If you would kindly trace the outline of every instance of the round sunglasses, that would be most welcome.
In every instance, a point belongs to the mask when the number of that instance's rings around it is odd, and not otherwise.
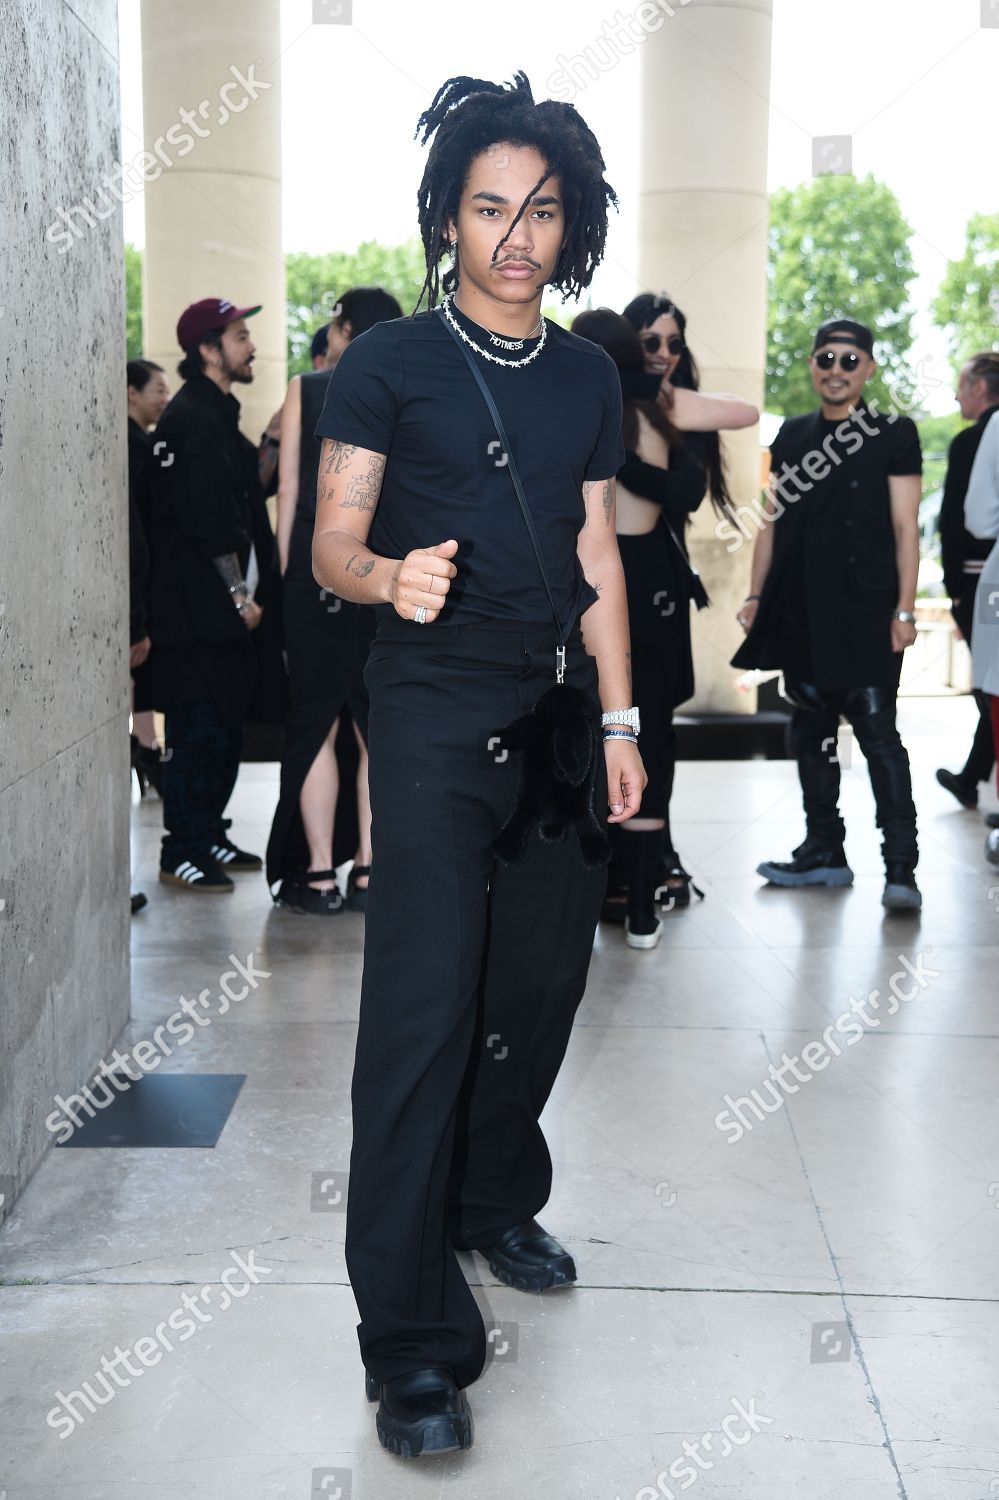
[[[839,369],[847,373],[856,371],[860,363],[860,356],[852,351],[838,354]],[[822,371],[832,370],[837,364],[837,352],[832,350],[825,350],[814,357],[816,365]]]
[[[641,337],[643,348],[647,353],[654,354],[658,352],[663,343],[671,356],[679,356],[684,350],[684,342],[679,336],[675,335],[664,338],[659,335],[654,334]]]

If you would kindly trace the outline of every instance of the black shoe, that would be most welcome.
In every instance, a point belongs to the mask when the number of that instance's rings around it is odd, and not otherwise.
[[[325,890],[318,889],[307,882],[321,880],[326,881],[333,880],[336,871],[331,869],[323,871],[299,871],[283,880],[274,899],[277,905],[302,914],[328,916],[341,912],[344,907],[344,900],[338,888],[334,885]]]
[[[977,785],[972,785],[960,776],[945,769],[937,769],[936,774],[936,779],[939,784],[951,793],[964,808],[974,810],[978,804],[978,794]]]
[[[807,840],[794,851],[792,859],[787,862],[765,861],[757,867],[757,873],[773,884],[784,887],[798,887],[822,885],[841,887],[852,885],[854,878],[842,848],[830,848],[811,843]]]
[[[161,882],[178,886],[197,893],[225,893],[235,890],[234,884],[218,863],[210,855],[203,854],[185,858],[174,856],[162,861],[159,876]]]
[[[228,838],[227,833],[223,832],[219,839],[211,847],[211,853],[214,859],[227,870],[237,873],[259,871],[263,866],[263,861],[259,856],[240,849]],[[231,819],[224,819],[222,825],[223,830],[227,830],[231,825]]]
[[[365,1389],[368,1402],[379,1401],[376,1417],[376,1428],[381,1445],[390,1452],[405,1458],[471,1448],[473,1439],[472,1413],[466,1398],[456,1385],[450,1370],[440,1365],[402,1374],[379,1384],[366,1370]]]
[[[144,892],[136,892],[131,895],[131,915],[134,915],[145,907],[148,903],[148,899]]]
[[[348,910],[362,912],[366,911],[367,887],[359,887],[356,882],[358,876],[370,877],[371,866],[354,864],[349,873],[347,883],[347,891],[344,903]]]
[[[507,1230],[490,1245],[476,1248],[487,1261],[491,1272],[504,1284],[520,1290],[540,1293],[548,1289],[570,1284],[576,1280],[576,1270],[572,1257],[561,1244],[546,1232],[534,1218]]]
[[[990,812],[984,817],[985,826],[991,829],[999,828],[999,812]]]
[[[921,908],[922,898],[917,886],[912,866],[904,862],[893,861],[886,864],[886,882],[882,898],[882,904],[887,910],[902,911],[917,911]]]

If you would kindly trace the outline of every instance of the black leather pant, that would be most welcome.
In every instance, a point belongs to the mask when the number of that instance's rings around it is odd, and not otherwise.
[[[840,766],[836,751],[836,739],[840,718],[847,718],[868,764],[885,862],[900,861],[914,867],[918,857],[915,808],[913,801],[909,760],[896,726],[896,696],[892,689],[871,687],[832,691],[785,680],[784,696],[792,705],[790,732],[792,752],[797,760],[809,840],[833,850],[842,846],[846,828],[839,812]]]

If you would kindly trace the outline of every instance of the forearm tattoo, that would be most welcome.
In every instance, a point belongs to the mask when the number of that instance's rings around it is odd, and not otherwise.
[[[371,454],[368,460],[368,473],[353,475],[349,480],[345,494],[341,504],[341,508],[356,508],[363,511],[372,511],[376,508],[386,459],[380,455]]]
[[[353,554],[345,566],[346,573],[352,573],[354,577],[362,578],[366,577],[373,571],[375,564],[375,559],[358,562],[359,554]],[[353,566],[356,562],[357,566]]]

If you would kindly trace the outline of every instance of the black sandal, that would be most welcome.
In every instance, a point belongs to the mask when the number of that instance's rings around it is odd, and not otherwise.
[[[366,908],[367,887],[359,887],[356,882],[356,876],[370,876],[371,866],[354,864],[351,869],[348,876],[345,904],[349,910],[364,912]]]
[[[700,901],[704,899],[704,893],[677,859],[672,866],[660,870],[657,894],[661,899],[660,904],[667,909],[690,906],[690,893],[692,889]]]
[[[340,912],[344,906],[344,899],[336,885],[327,890],[319,890],[309,884],[310,880],[335,880],[335,869],[318,871],[298,870],[284,879],[273,899],[276,905],[304,914],[331,915]]]

